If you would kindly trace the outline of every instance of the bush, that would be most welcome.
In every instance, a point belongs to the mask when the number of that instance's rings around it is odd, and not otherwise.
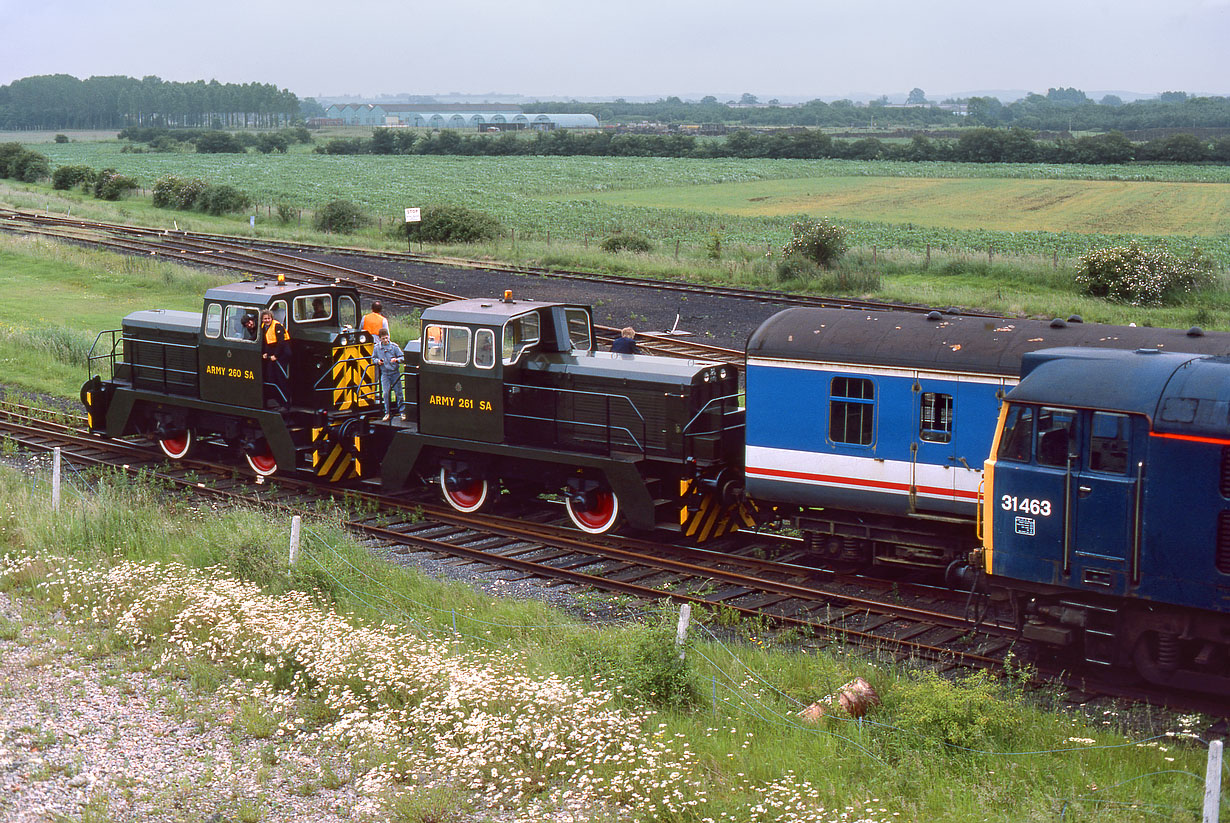
[[[797,256],[811,261],[821,267],[830,268],[846,251],[848,230],[826,218],[817,221],[808,220],[792,223],[792,239],[783,246],[783,257]]]
[[[133,178],[119,174],[115,169],[105,169],[99,172],[94,184],[93,193],[96,198],[111,201],[119,200],[126,193],[138,188],[138,182]]]
[[[39,153],[27,150],[18,142],[0,144],[0,178],[11,178],[26,182],[33,182],[51,175],[50,163],[47,157]]]
[[[61,133],[57,133],[54,138],[54,142],[58,144],[62,144],[70,142],[68,136]]]
[[[603,251],[610,253],[617,253],[621,251],[629,251],[635,253],[649,253],[653,247],[649,240],[639,235],[633,234],[617,234],[605,239],[600,245]]]
[[[208,185],[196,200],[196,209],[215,216],[244,210],[250,206],[252,202],[250,197],[236,187],[226,184]]]
[[[298,210],[290,204],[283,202],[279,202],[275,208],[277,218],[281,224],[285,225],[297,219],[298,215]]]
[[[1006,743],[1025,723],[1017,706],[1000,696],[998,683],[983,670],[956,683],[946,680],[933,672],[924,672],[918,679],[900,682],[886,698],[887,706],[894,714],[894,725],[915,733],[938,748],[944,744],[981,750],[992,749]]]
[[[209,131],[196,138],[196,152],[201,153],[245,153],[245,147],[234,135],[220,131]]]
[[[396,233],[411,240],[433,243],[473,243],[493,239],[498,236],[500,225],[496,219],[487,213],[455,205],[428,206],[421,211],[422,220],[417,223],[405,223],[397,226]]]
[[[68,190],[83,184],[92,188],[92,186],[96,180],[96,172],[87,165],[69,165],[58,167],[52,175],[52,188],[58,190]]]
[[[1210,285],[1213,279],[1213,265],[1211,260],[1196,248],[1186,259],[1163,249],[1146,248],[1133,241],[1126,246],[1093,249],[1080,257],[1075,281],[1085,294],[1138,306],[1157,305],[1173,301],[1183,295]]]
[[[172,175],[168,175],[159,179],[154,185],[152,192],[152,202],[155,207],[188,210],[194,208],[198,199],[209,186],[204,180],[180,178]]]
[[[314,227],[319,231],[348,234],[353,232],[370,222],[370,218],[354,203],[342,200],[333,200],[322,207],[316,212],[313,223]]]

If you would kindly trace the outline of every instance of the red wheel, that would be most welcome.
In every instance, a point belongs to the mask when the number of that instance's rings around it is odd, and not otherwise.
[[[452,474],[445,468],[440,469],[440,483],[445,501],[454,509],[462,513],[472,513],[481,509],[488,500],[489,492],[489,485],[486,479],[468,479],[464,481],[457,476]]]
[[[276,459],[266,445],[266,450],[260,454],[245,453],[245,457],[249,466],[258,476],[265,477],[272,475],[277,471],[277,464]]]
[[[180,432],[170,437],[158,441],[161,449],[168,458],[176,460],[184,458],[190,450],[192,445],[192,435],[190,430],[185,429]]]
[[[569,517],[580,530],[592,534],[601,534],[611,531],[615,526],[619,518],[619,505],[617,497],[608,489],[587,494],[584,499],[578,500],[580,495],[567,494],[566,499],[566,506]]]

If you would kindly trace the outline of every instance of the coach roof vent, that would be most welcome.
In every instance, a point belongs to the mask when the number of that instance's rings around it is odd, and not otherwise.
[[[1200,337],[1204,336],[1204,331],[1198,326],[1193,326],[1185,333],[1189,337]]]
[[[925,315],[925,319],[929,321],[939,321],[943,319],[943,313],[937,310],[932,310]]]

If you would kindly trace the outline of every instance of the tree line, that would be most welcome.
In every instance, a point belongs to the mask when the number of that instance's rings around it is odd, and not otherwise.
[[[956,127],[971,123],[989,127],[1018,127],[1048,131],[1125,131],[1162,128],[1230,128],[1230,98],[1190,96],[1184,92],[1165,92],[1156,99],[1125,103],[1115,95],[1106,95],[1096,102],[1076,88],[1051,88],[1045,95],[1032,93],[1020,100],[1005,104],[993,97],[975,97],[944,102],[967,103],[968,117],[931,105],[893,107],[884,97],[862,107],[849,100],[809,101],[799,106],[761,105],[754,96],[745,94],[739,104],[718,102],[712,95],[696,103],[671,96],[651,103],[630,103],[621,99],[611,103],[552,102],[523,105],[525,113],[590,113],[603,122],[647,120],[668,123],[715,123],[754,126],[802,126],[836,128],[897,127],[909,128]],[[919,88],[909,98],[917,103],[926,98]]]
[[[1184,133],[1136,144],[1119,133],[1045,141],[1024,129],[973,128],[954,140],[915,135],[909,142],[891,143],[872,137],[853,140],[835,139],[817,130],[758,132],[739,130],[722,139],[708,139],[685,135],[646,135],[558,130],[538,133],[530,140],[509,131],[497,136],[482,135],[466,136],[450,130],[424,135],[408,129],[375,128],[371,138],[336,138],[316,147],[315,152],[325,154],[432,155],[644,156],[657,157],[822,159],[1085,164],[1119,164],[1133,162],[1230,163],[1230,136],[1212,142]]]
[[[23,78],[0,88],[0,129],[107,129],[134,126],[206,127],[217,128],[267,128],[287,125],[299,119],[300,101],[293,93],[270,84],[254,83],[241,84],[198,81],[192,82],[164,81],[154,75],[139,79],[123,76],[96,76],[81,80],[66,73]]]

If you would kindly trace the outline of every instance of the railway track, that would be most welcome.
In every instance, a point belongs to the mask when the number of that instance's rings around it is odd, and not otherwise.
[[[207,460],[166,461],[153,444],[102,439],[84,432],[78,419],[11,404],[0,409],[0,436],[26,450],[45,452],[57,447],[75,466],[105,466],[164,482],[200,498],[307,513],[327,499],[349,512],[344,524],[355,533],[389,548],[393,555],[429,554],[479,564],[487,570],[632,597],[646,603],[668,598],[798,631],[809,646],[852,645],[873,651],[883,659],[918,662],[939,669],[1003,669],[1010,652],[1020,651],[1013,629],[990,618],[975,626],[965,617],[969,594],[930,586],[818,571],[803,564],[801,547],[788,541],[759,539],[756,546],[727,544],[718,551],[623,537],[590,538],[558,524],[564,516],[541,507],[512,512],[516,516],[464,515],[429,501],[427,493],[384,495],[372,486],[340,491],[285,475],[263,485],[236,474],[233,465]],[[1065,683],[1072,704],[1107,697],[1149,702],[1184,711],[1224,714],[1228,707],[1207,698],[1159,694],[1126,684],[1064,677],[1059,670],[1041,668],[1042,675]]]

